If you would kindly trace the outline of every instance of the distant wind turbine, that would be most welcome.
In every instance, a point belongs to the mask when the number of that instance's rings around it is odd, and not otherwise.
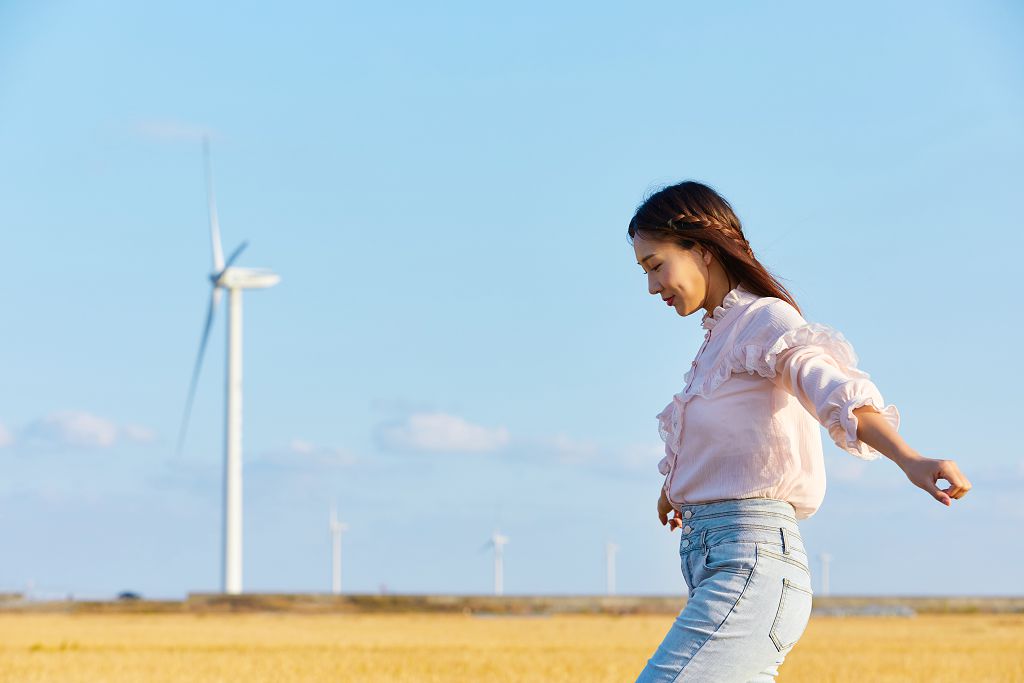
[[[342,534],[349,529],[349,525],[343,522],[338,521],[335,507],[332,504],[330,514],[330,520],[329,525],[332,542],[332,593],[336,595],[341,594],[341,538]]]
[[[495,529],[489,541],[482,546],[481,551],[493,546],[494,552],[494,594],[499,596],[503,594],[503,547],[511,540]]]
[[[832,558],[831,554],[825,553],[821,553],[819,556],[822,564],[821,583],[821,595],[825,596],[829,595],[829,564]]]
[[[177,446],[177,455],[181,454],[206,346],[222,290],[228,290],[227,378],[226,383],[223,548],[222,564],[223,572],[222,591],[229,594],[242,593],[242,290],[247,289],[266,288],[276,285],[280,280],[279,276],[266,269],[233,267],[233,263],[247,246],[247,242],[242,242],[225,262],[221,241],[213,188],[208,138],[204,137],[203,143],[210,231],[213,257],[213,271],[209,276],[212,286],[211,296],[187,398]]]
[[[616,581],[615,568],[616,553],[620,549],[618,545],[612,542],[608,541],[605,546],[606,572],[606,587],[607,595],[614,595],[616,591],[615,586]]]

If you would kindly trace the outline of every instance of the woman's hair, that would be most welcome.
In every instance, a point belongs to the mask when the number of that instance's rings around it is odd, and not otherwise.
[[[699,244],[711,252],[732,280],[743,283],[744,287],[755,294],[783,299],[803,314],[791,294],[756,258],[742,231],[741,224],[728,201],[709,186],[693,181],[686,181],[663,188],[649,196],[636,210],[628,226],[630,242],[639,234],[642,239],[673,242],[688,250]]]

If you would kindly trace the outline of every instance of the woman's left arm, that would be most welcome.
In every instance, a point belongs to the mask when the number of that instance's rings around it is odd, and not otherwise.
[[[959,469],[955,461],[926,458],[909,446],[887,420],[870,404],[851,410],[857,418],[857,438],[892,460],[901,468],[912,483],[931,494],[935,499],[947,506],[951,506],[951,499],[961,499],[971,488],[970,481]],[[938,489],[937,482],[941,479],[946,480],[951,485],[945,489]]]

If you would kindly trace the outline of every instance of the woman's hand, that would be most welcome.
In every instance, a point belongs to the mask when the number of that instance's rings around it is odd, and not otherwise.
[[[659,519],[662,525],[668,524],[670,532],[682,526],[682,522],[681,513],[673,508],[668,500],[664,487],[662,487],[660,496],[658,502],[658,513]],[[670,512],[674,513],[671,519],[667,518]]]
[[[947,506],[951,506],[951,499],[961,499],[972,487],[966,476],[961,473],[955,461],[921,458],[902,460],[899,464],[910,481],[930,494],[937,500]],[[938,489],[937,482],[940,478],[949,482],[950,486],[945,489]]]

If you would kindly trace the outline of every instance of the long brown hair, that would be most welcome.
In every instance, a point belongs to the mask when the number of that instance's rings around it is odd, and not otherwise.
[[[778,298],[787,302],[803,315],[792,294],[757,259],[743,234],[740,222],[728,201],[709,186],[695,181],[685,181],[664,188],[649,196],[636,210],[628,226],[630,242],[640,233],[642,239],[674,242],[685,249],[690,249],[699,244],[711,252],[731,279],[743,283],[746,289],[758,295]]]

